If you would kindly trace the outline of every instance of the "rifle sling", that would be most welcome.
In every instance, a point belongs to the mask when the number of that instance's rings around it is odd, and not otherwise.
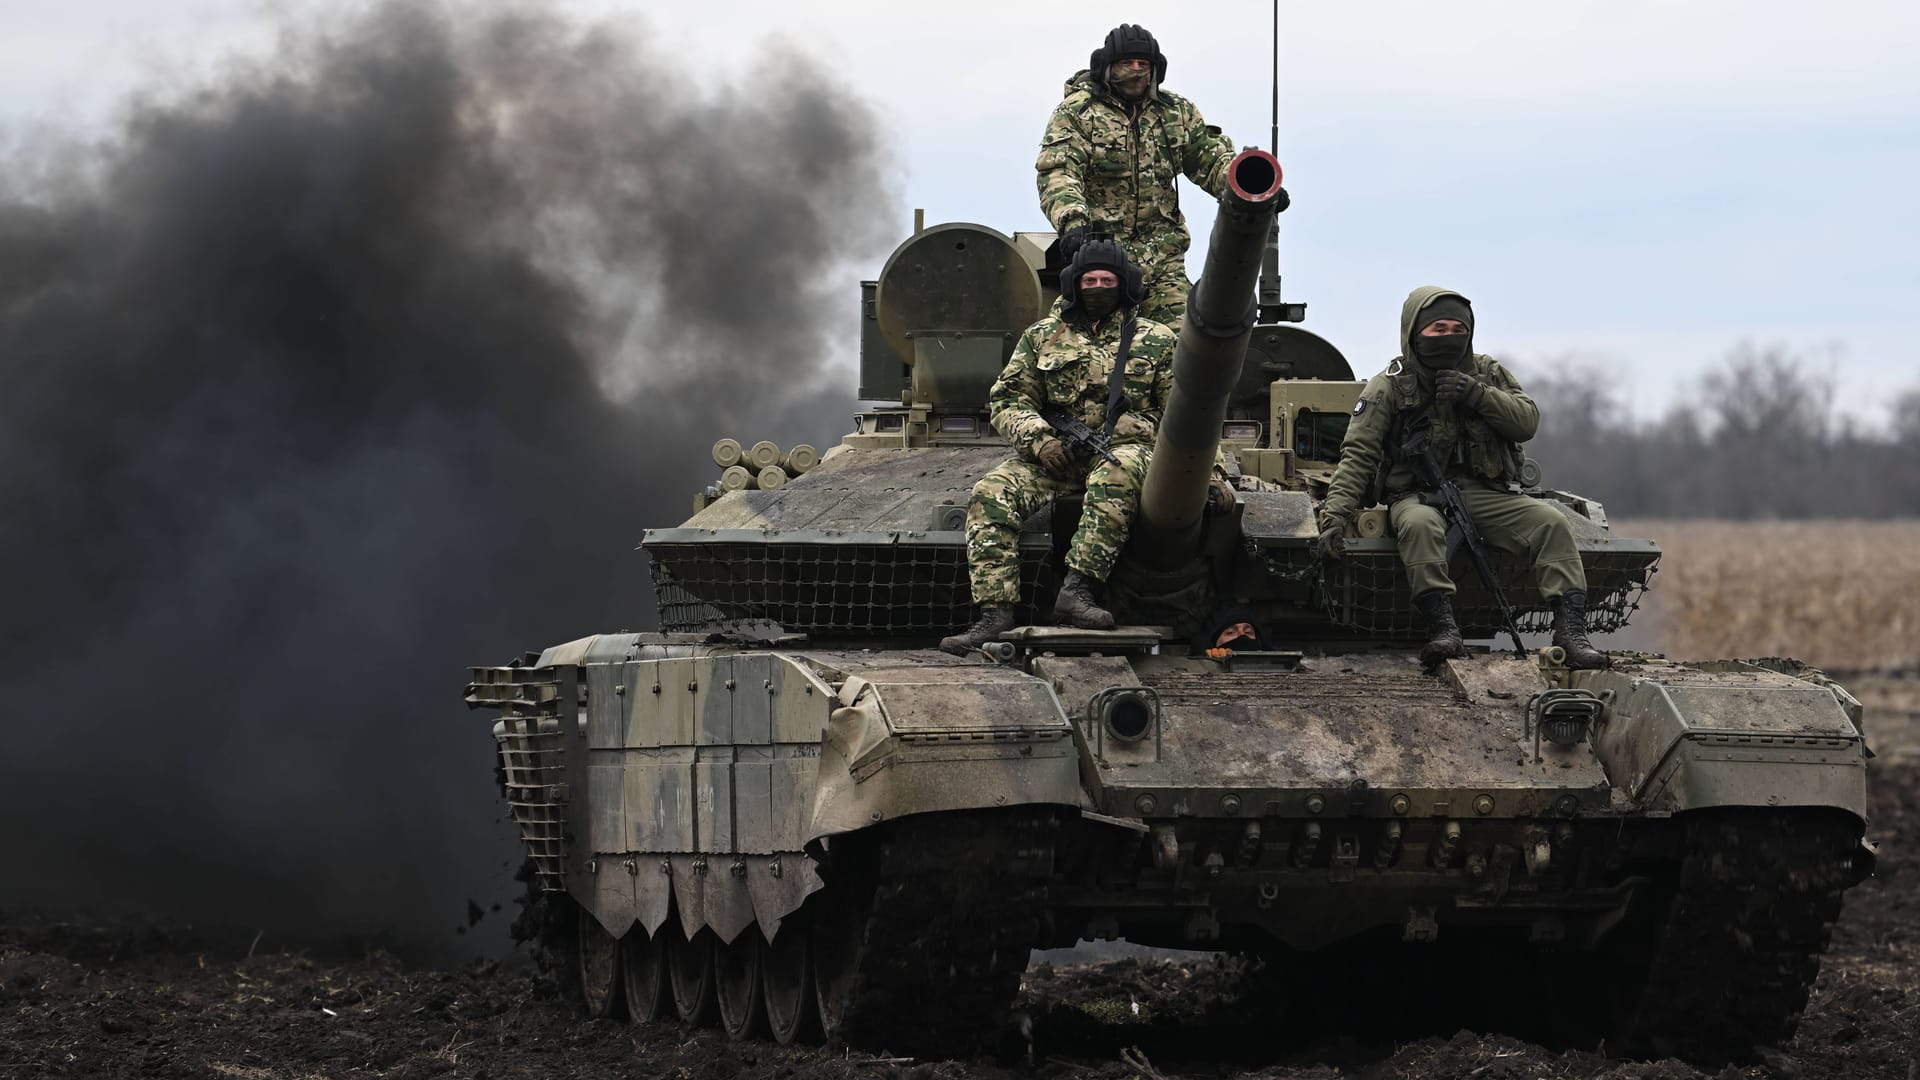
[[[1110,440],[1122,411],[1121,406],[1124,400],[1123,385],[1132,342],[1136,329],[1136,320],[1129,316],[1122,329],[1114,365],[1109,377],[1108,394],[1103,435]]]

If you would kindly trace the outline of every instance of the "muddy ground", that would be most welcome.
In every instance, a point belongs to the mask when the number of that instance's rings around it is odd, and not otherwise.
[[[1680,1078],[1710,1075],[1816,1080],[1920,1079],[1920,756],[1906,751],[1910,730],[1894,725],[1872,772],[1874,811],[1869,834],[1883,844],[1879,876],[1851,893],[1799,1035],[1761,1064],[1705,1075],[1677,1061],[1618,1061],[1590,1051],[1558,1050],[1491,1033],[1445,1033],[1392,1045],[1290,1030],[1241,994],[1247,982],[1237,963],[1120,960],[1091,965],[1037,965],[1029,972],[1021,1006],[1032,1028],[1031,1063],[1021,1052],[1006,1060],[915,1062],[824,1049],[729,1043],[719,1031],[581,1021],[524,965],[484,965],[457,971],[416,969],[377,949],[345,957],[308,953],[245,954],[247,942],[218,942],[154,928],[90,927],[17,916],[0,923],[0,1077],[174,1077],[297,1080],[318,1077],[565,1077],[959,1078],[1267,1077]]]

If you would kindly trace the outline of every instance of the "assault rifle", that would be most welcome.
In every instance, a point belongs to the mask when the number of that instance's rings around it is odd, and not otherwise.
[[[1404,455],[1412,464],[1425,491],[1419,496],[1422,503],[1439,511],[1446,523],[1445,546],[1449,563],[1461,547],[1466,547],[1479,578],[1491,595],[1504,627],[1513,642],[1516,656],[1525,657],[1527,653],[1520,639],[1517,618],[1492,568],[1484,539],[1479,534],[1463,501],[1458,486],[1446,476],[1433,452],[1429,431],[1423,426],[1410,432],[1402,444]]]
[[[1110,438],[1107,434],[1096,430],[1063,409],[1049,405],[1039,409],[1040,416],[1060,435],[1070,451],[1077,456],[1096,453],[1115,465],[1122,465],[1121,461],[1111,449]]]

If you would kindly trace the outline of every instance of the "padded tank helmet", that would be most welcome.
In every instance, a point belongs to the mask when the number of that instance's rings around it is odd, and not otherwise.
[[[1139,24],[1122,24],[1108,33],[1102,47],[1093,51],[1089,63],[1089,71],[1096,87],[1105,87],[1108,64],[1121,59],[1139,58],[1151,61],[1156,86],[1164,83],[1168,63],[1154,36]]]
[[[1082,243],[1061,273],[1060,286],[1063,314],[1077,310],[1080,278],[1089,271],[1102,269],[1114,272],[1121,282],[1121,307],[1136,308],[1144,299],[1144,284],[1142,271],[1127,256],[1120,244],[1111,238],[1093,237]]]

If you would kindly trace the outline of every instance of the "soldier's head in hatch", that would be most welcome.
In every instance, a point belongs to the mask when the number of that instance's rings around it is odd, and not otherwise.
[[[1250,609],[1239,605],[1231,605],[1214,612],[1193,642],[1194,651],[1216,658],[1221,658],[1235,651],[1266,651],[1272,648]]]

